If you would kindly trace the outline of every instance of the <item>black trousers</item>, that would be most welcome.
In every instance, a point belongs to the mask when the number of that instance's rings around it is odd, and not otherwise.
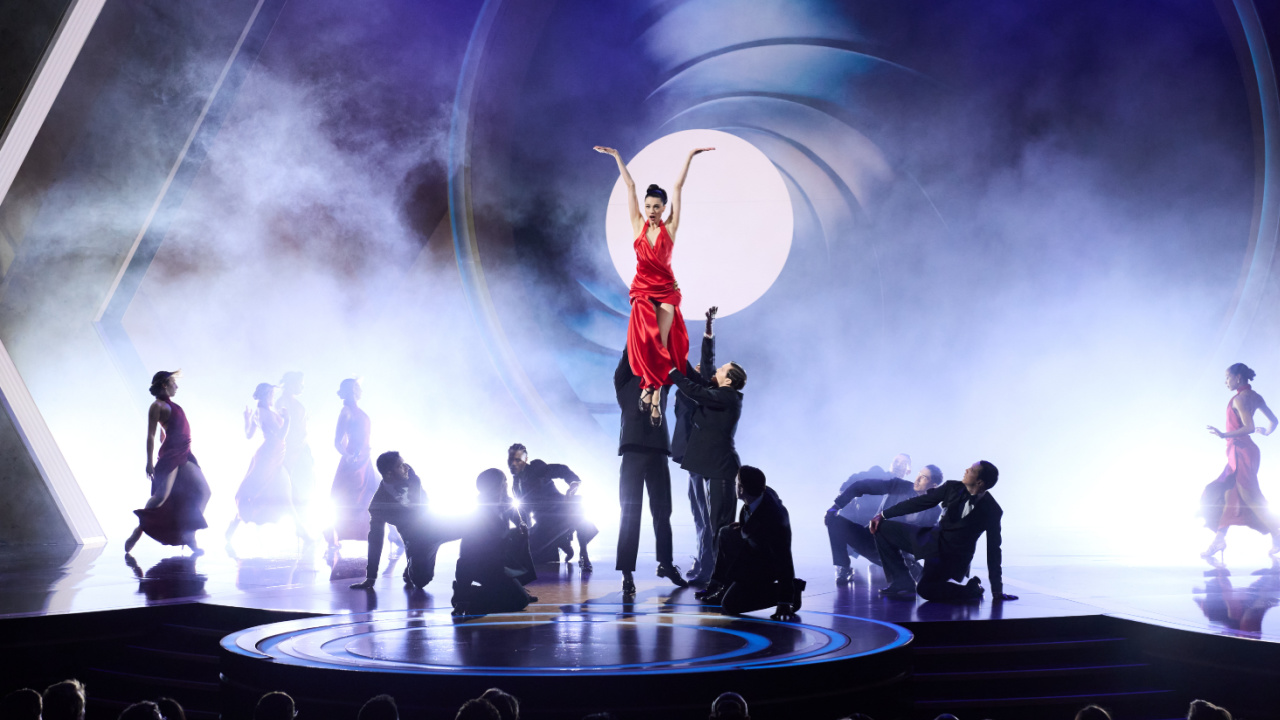
[[[501,542],[490,548],[489,552],[459,558],[456,567],[452,604],[456,607],[461,606],[470,614],[481,614],[518,611],[529,605],[530,597],[523,586],[537,578],[529,552],[527,540],[517,529],[509,529]]]
[[[619,496],[621,515],[617,553],[616,570],[634,572],[638,553],[643,496],[646,487],[649,495],[649,506],[655,535],[657,562],[669,566],[673,561],[673,545],[670,518],[672,510],[671,484],[667,456],[664,452],[627,451],[622,453],[619,486]]]
[[[874,564],[881,565],[875,539],[866,526],[857,524],[843,517],[836,515],[827,526],[833,562],[835,566],[848,567],[852,564],[849,547],[858,555],[865,557]]]
[[[573,533],[577,533],[580,550],[584,552],[587,545],[599,532],[597,526],[586,519],[579,496],[564,495],[555,487],[545,486],[540,490],[521,497],[521,512],[527,518],[531,517],[529,541],[531,553],[535,562],[559,562],[558,546],[569,541]]]
[[[896,589],[911,589],[914,584],[917,593],[926,600],[946,602],[957,602],[971,599],[963,585],[951,582],[947,568],[954,565],[956,558],[943,558],[937,552],[934,545],[928,542],[933,529],[916,526],[896,521],[883,520],[874,536],[889,587]],[[914,583],[908,570],[903,551],[924,560],[923,571],[918,584]]]
[[[708,520],[707,535],[710,539],[709,558],[713,562],[718,555],[719,531],[734,522],[736,507],[736,478],[711,478],[691,473],[691,477],[703,485],[708,507],[707,516]]]
[[[769,575],[766,559],[743,538],[739,529],[727,525],[719,531],[717,559],[711,579],[726,588],[721,604],[721,612],[727,614],[739,614],[776,606],[780,602],[791,602],[795,610],[800,608],[800,592],[795,590],[789,598],[781,597],[782,591],[777,580]]]
[[[434,577],[438,551],[441,544],[461,539],[461,529],[444,523],[429,523],[419,521],[388,525],[392,532],[397,531],[403,545],[406,562],[406,567],[403,574],[404,580],[419,588],[425,587]]]

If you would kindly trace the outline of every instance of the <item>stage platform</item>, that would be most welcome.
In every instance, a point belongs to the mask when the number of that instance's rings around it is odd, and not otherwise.
[[[611,556],[594,557],[596,571],[585,575],[574,565],[543,565],[530,589],[540,600],[523,613],[460,619],[450,618],[451,548],[441,549],[436,580],[423,590],[405,589],[398,575],[404,564],[386,568],[372,592],[347,588],[363,575],[363,557],[325,557],[324,552],[266,557],[231,557],[219,548],[197,558],[145,543],[128,559],[115,547],[71,551],[6,548],[0,552],[0,611],[8,628],[7,676],[25,678],[55,659],[24,668],[19,649],[91,642],[106,655],[85,673],[99,689],[107,678],[135,689],[162,682],[174,659],[204,658],[174,682],[190,684],[196,720],[224,711],[230,718],[262,691],[283,687],[307,696],[308,717],[349,717],[360,700],[383,690],[435,717],[487,687],[500,686],[526,698],[527,717],[570,717],[587,710],[642,708],[671,717],[705,717],[706,704],[721,690],[736,690],[758,705],[757,717],[783,717],[801,707],[846,711],[875,709],[880,717],[932,717],[941,712],[996,718],[1062,716],[1090,700],[1129,709],[1126,718],[1173,718],[1185,695],[1206,688],[1237,696],[1252,685],[1280,680],[1280,616],[1267,612],[1280,601],[1280,568],[1265,565],[1227,569],[1189,563],[1176,567],[1125,565],[1104,557],[1006,557],[1005,582],[1018,601],[961,605],[881,599],[864,564],[853,586],[838,587],[822,556],[797,556],[798,574],[809,580],[798,624],[774,623],[765,611],[728,619],[694,601],[693,592],[652,576],[652,558],[641,557],[635,600],[625,602]],[[112,655],[112,637],[143,656],[142,670],[121,669],[132,661]],[[126,699],[98,698],[109,709]]]

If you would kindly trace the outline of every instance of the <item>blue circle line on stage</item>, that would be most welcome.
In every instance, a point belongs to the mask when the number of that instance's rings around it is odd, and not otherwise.
[[[878,633],[893,636],[877,642],[869,649],[854,648],[851,636],[838,630],[800,623],[786,623],[750,616],[728,616],[692,613],[649,612],[605,613],[587,611],[507,613],[471,617],[485,620],[478,622],[446,615],[450,607],[420,610],[381,612],[302,619],[246,629],[223,638],[222,647],[232,653],[277,663],[325,669],[422,675],[448,673],[483,676],[608,676],[613,675],[701,673],[772,668],[856,658],[900,648],[913,638],[908,630],[886,622],[832,613],[813,613],[838,624],[874,625]],[[518,626],[571,625],[582,623],[603,624],[673,630],[712,631],[739,639],[745,646],[701,657],[676,657],[654,661],[582,666],[552,665],[520,668],[486,665],[443,665],[376,659],[347,650],[331,654],[327,647],[335,642],[344,645],[390,632],[493,628]],[[788,633],[787,637],[808,637],[808,648],[796,654],[750,659],[752,654],[768,651],[776,640],[748,630],[705,624],[715,622],[739,623]],[[674,621],[658,625],[647,625],[643,619]]]

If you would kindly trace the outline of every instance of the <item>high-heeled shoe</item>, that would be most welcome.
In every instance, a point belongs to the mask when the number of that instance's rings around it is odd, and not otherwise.
[[[1203,559],[1208,560],[1224,551],[1226,547],[1225,539],[1219,536],[1215,538],[1207,550],[1200,555]]]
[[[589,573],[593,571],[593,566],[588,556],[584,552],[581,556],[578,563],[581,572],[585,573]]]

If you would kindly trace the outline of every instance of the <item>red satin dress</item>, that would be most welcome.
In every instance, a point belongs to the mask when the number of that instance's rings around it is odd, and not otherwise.
[[[370,447],[370,418],[364,411],[355,406],[346,406],[349,417],[344,429],[346,439],[345,452],[336,471],[330,495],[335,511],[334,532],[337,540],[366,540],[370,530],[369,505],[380,483],[380,479],[374,467]]]
[[[1271,533],[1276,524],[1269,511],[1267,502],[1260,489],[1258,478],[1260,450],[1248,435],[1227,438],[1227,464],[1219,478],[1207,485],[1201,498],[1202,512],[1208,528],[1217,531],[1236,525],[1248,526],[1265,534]],[[1233,406],[1234,397],[1227,407],[1226,431],[1231,432],[1242,427],[1243,423]],[[1250,412],[1254,409],[1252,388],[1246,384],[1237,394],[1237,398],[1245,393],[1246,406]]]
[[[203,514],[210,495],[209,487],[200,473],[193,471],[199,466],[191,451],[191,436],[189,424],[181,407],[169,399],[170,417],[164,428],[164,440],[158,452],[152,480],[152,494],[175,468],[177,473],[167,499],[156,508],[135,510],[142,531],[164,545],[180,546],[187,544],[192,532],[208,527]]]
[[[681,294],[677,288],[671,262],[674,245],[665,225],[659,220],[659,232],[654,243],[650,244],[646,236],[651,223],[647,221],[634,244],[637,260],[637,270],[630,289],[631,311],[627,339],[629,362],[632,372],[641,378],[641,387],[646,389],[670,385],[669,373],[671,369],[683,364],[689,352],[688,332],[680,308]],[[662,346],[655,303],[666,303],[674,306],[675,311],[666,346]]]

